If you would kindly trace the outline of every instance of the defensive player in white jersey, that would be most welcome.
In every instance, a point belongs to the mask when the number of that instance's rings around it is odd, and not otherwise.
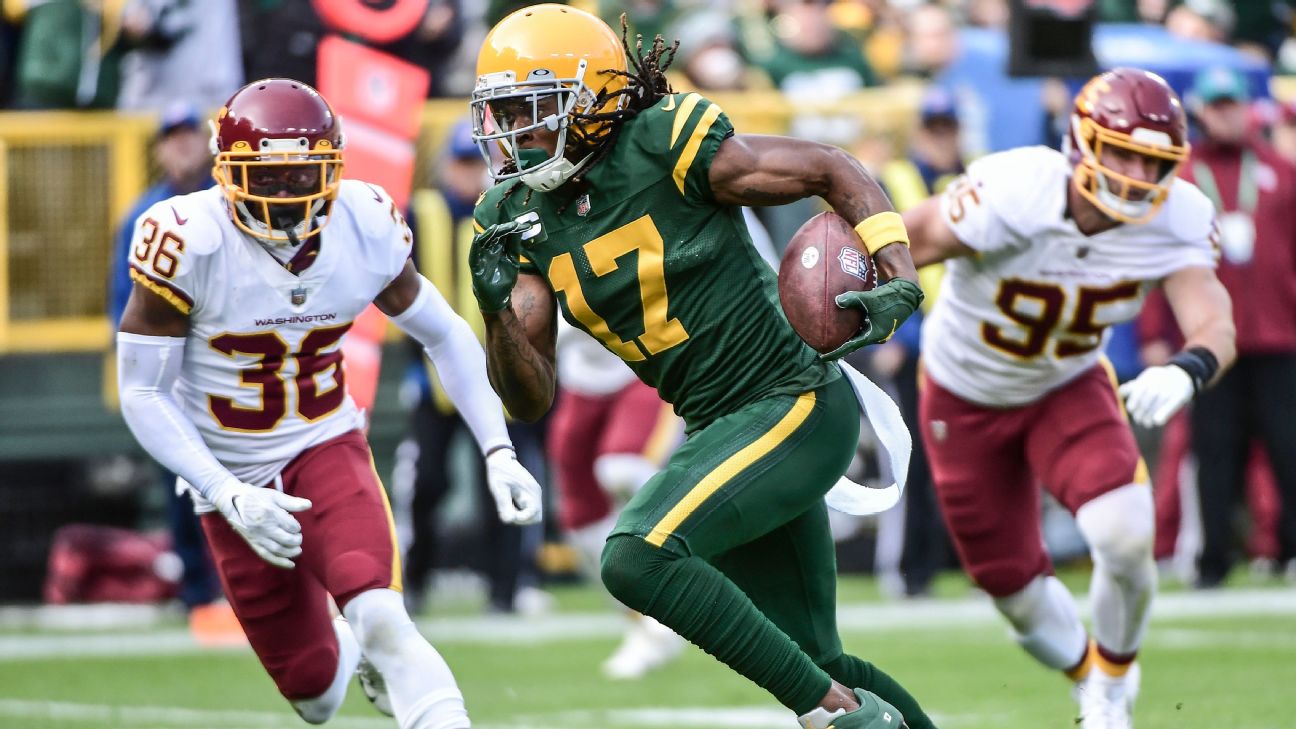
[[[1129,728],[1139,680],[1135,657],[1145,632],[1156,576],[1152,554],[1153,503],[1150,485],[1120,402],[1121,395],[1133,421],[1158,427],[1231,364],[1235,355],[1230,299],[1214,273],[1214,210],[1203,194],[1175,173],[1187,153],[1185,116],[1178,98],[1158,75],[1122,67],[1093,78],[1076,97],[1066,153],[1035,146],[994,154],[976,162],[942,197],[929,200],[904,215],[917,266],[949,258],[944,285],[924,329],[920,420],[938,496],[965,569],[1009,620],[1022,647],[1040,662],[1073,678],[1083,729]],[[1149,367],[1118,391],[1100,352],[1109,326],[1136,316],[1148,289],[1161,284],[1188,341],[1167,366]],[[1089,639],[1068,591],[1055,576],[1043,546],[1039,520],[1040,484],[1074,514],[1095,562],[1091,585],[1093,641]]]
[[[130,273],[135,283],[117,338],[122,412],[140,444],[191,488],[228,598],[254,650],[282,694],[306,722],[323,723],[336,712],[362,655],[377,673],[361,672],[361,682],[377,706],[393,711],[401,729],[465,729],[469,724],[461,693],[442,657],[419,634],[402,605],[399,555],[390,510],[364,437],[362,416],[346,392],[340,342],[355,317],[372,302],[425,347],[447,391],[468,424],[486,460],[489,482],[503,520],[524,523],[540,518],[540,487],[514,457],[499,400],[486,379],[485,355],[469,327],[409,262],[412,235],[390,197],[377,186],[341,179],[343,139],[340,122],[317,91],[291,79],[268,79],[251,83],[233,95],[213,123],[216,187],[157,203],[137,221]],[[330,595],[347,620],[330,618]]]

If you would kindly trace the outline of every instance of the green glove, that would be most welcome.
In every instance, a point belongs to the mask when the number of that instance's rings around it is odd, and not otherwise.
[[[821,360],[828,361],[837,359],[864,346],[887,341],[907,318],[916,310],[923,300],[924,294],[918,285],[906,279],[892,279],[870,291],[846,292],[836,297],[835,302],[839,308],[858,308],[863,310],[865,315],[865,325],[858,334],[833,351],[819,356]]]
[[[522,226],[518,221],[511,221],[490,226],[473,238],[468,256],[473,292],[479,303],[480,310],[485,313],[496,313],[508,306],[511,292],[516,283],[519,270],[520,242],[516,235]]]

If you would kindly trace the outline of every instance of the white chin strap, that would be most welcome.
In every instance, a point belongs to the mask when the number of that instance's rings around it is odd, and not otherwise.
[[[250,213],[243,201],[237,201],[235,205],[245,224],[263,239],[268,240],[269,245],[292,245],[292,240],[285,231],[277,228],[271,228],[265,221]],[[311,215],[292,228],[293,235],[299,242],[308,229],[310,221],[316,217],[324,204],[324,200],[317,200],[311,205]]]
[[[536,191],[547,192],[558,188],[579,171],[591,157],[587,156],[578,163],[574,164],[564,156],[556,158],[536,169],[522,174],[519,179],[527,186]]]
[[[1124,216],[1136,219],[1146,216],[1151,210],[1153,204],[1151,200],[1130,200],[1117,195],[1110,191],[1107,178],[1100,170],[1094,170],[1097,180],[1096,195],[1106,206]],[[1155,196],[1153,192],[1148,192],[1149,197]]]

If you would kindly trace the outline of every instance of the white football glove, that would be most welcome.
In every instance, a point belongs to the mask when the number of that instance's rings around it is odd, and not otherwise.
[[[540,521],[542,508],[541,488],[535,479],[517,460],[512,448],[501,448],[491,453],[486,459],[488,486],[495,500],[499,517],[506,524],[531,524]]]
[[[1124,399],[1127,411],[1132,420],[1143,427],[1158,427],[1164,425],[1173,415],[1193,398],[1195,390],[1192,378],[1187,371],[1176,365],[1166,365],[1146,368],[1134,379],[1120,386],[1119,393]]]
[[[259,488],[231,479],[217,489],[210,497],[211,502],[260,558],[277,567],[291,570],[294,566],[293,559],[302,553],[301,525],[289,512],[300,512],[310,508],[313,504],[307,499],[291,496],[272,488]]]

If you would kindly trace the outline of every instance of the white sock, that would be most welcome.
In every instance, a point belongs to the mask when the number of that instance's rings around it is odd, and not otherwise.
[[[616,522],[616,513],[612,513],[598,521],[567,532],[566,538],[578,555],[581,572],[596,585],[601,585],[601,556],[604,545]],[[629,640],[631,636],[639,630],[641,621],[653,619],[632,612],[628,612],[631,621],[623,640]],[[618,607],[625,608],[618,602]]]
[[[577,553],[579,560],[579,566],[583,574],[597,585],[601,583],[601,554],[608,536],[616,522],[616,513],[611,513],[598,521],[567,532],[566,537],[568,542]]]
[[[321,724],[329,720],[343,704],[351,678],[355,672],[361,655],[360,648],[354,634],[346,620],[335,616],[333,624],[339,647],[339,656],[337,672],[328,689],[321,695],[313,699],[299,700],[291,702],[293,707],[303,720],[312,724]]]
[[[1087,648],[1087,635],[1077,612],[1074,600],[1065,586],[1055,576],[1038,576],[1020,591],[1012,595],[994,600],[996,606],[1012,625],[1016,640],[1023,649],[1042,664],[1056,670],[1066,670],[1082,659]]]
[[[596,457],[593,467],[596,478],[603,490],[618,500],[623,502],[631,497],[661,469],[659,465],[638,454],[628,453],[610,453]]]
[[[465,729],[470,726],[462,695],[446,662],[419,632],[405,610],[401,594],[389,589],[375,589],[360,594],[350,601],[344,610],[366,656],[384,678],[399,729]]]
[[[1151,488],[1146,484],[1137,483],[1120,487],[1085,504],[1076,513],[1077,524],[1090,547],[1094,562],[1090,590],[1094,639],[1101,648],[1116,654],[1132,654],[1138,650],[1146,630],[1157,577],[1153,555],[1154,505]]]

